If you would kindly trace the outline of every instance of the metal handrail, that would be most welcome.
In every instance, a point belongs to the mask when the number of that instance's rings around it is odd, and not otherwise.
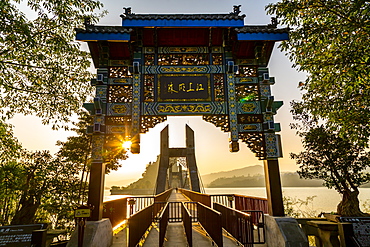
[[[121,198],[115,200],[107,201],[103,203],[103,213],[102,217],[105,218],[109,218],[111,223],[113,227],[117,226],[125,220],[127,219],[127,198]]]
[[[131,247],[135,247],[139,242],[142,237],[149,227],[152,225],[153,204],[152,204],[131,216],[128,220],[129,232],[128,246]]]
[[[265,212],[263,213],[268,213],[268,202],[266,198],[257,197],[240,195],[236,194],[219,194],[217,195],[210,195],[213,203],[215,202],[228,207],[234,208],[241,211],[244,210],[257,210]]]
[[[251,215],[225,206],[218,203],[213,204],[214,209],[221,213],[222,217],[222,227],[232,235],[236,239],[242,244],[248,247],[253,247],[253,244],[258,243],[264,243],[266,239],[261,240],[259,237],[258,241],[254,241],[254,236],[253,231],[254,229]]]
[[[160,202],[167,201],[168,198],[171,194],[173,189],[171,189],[173,188],[169,189],[155,196],[154,197],[154,201],[156,202]]]
[[[187,207],[184,202],[181,203],[182,207],[182,219],[185,231],[188,244],[189,247],[191,247],[193,246],[192,239],[192,216],[189,211]]]
[[[168,224],[169,214],[169,203],[167,202],[159,215],[158,219],[159,229],[159,247],[162,247],[164,243],[165,236]]]
[[[211,199],[210,195],[192,191],[183,189],[177,189],[183,194],[189,198],[190,200],[202,203],[204,205],[211,207]]]
[[[197,211],[198,213],[198,219],[203,228],[217,245],[219,247],[223,247],[223,237],[222,230],[221,217],[221,213],[201,203],[198,203]]]

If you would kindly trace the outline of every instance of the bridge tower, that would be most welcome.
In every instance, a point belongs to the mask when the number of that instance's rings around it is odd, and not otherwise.
[[[195,152],[194,131],[186,124],[186,148],[169,148],[169,136],[168,125],[161,131],[161,141],[159,166],[157,179],[156,194],[159,194],[165,191],[169,185],[167,178],[169,177],[170,183],[173,178],[173,174],[172,167],[170,163],[170,158],[185,157],[186,159],[187,175],[188,173],[189,178],[185,177],[185,179],[189,179],[189,189],[196,192],[200,192],[200,185],[198,173],[195,156]],[[179,176],[181,178],[183,177],[180,173]],[[181,173],[181,170],[176,172]],[[182,179],[179,180],[183,183]],[[181,165],[179,168],[181,169]]]

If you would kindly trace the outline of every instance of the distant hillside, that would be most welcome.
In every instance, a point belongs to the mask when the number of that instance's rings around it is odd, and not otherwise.
[[[209,188],[244,187],[265,187],[265,180],[264,175],[259,174],[252,176],[244,176],[222,177],[217,179],[208,184]],[[295,172],[291,172],[287,173],[282,173],[281,176],[282,187],[321,187],[323,183],[323,180],[312,179],[308,180],[304,179],[300,179],[298,174]]]
[[[110,188],[121,189],[125,189],[129,190],[142,189],[153,191],[155,187],[158,170],[159,163],[158,156],[156,162],[149,162],[149,164],[147,164],[146,169],[142,175],[142,178],[139,179],[134,182],[131,183],[127,186],[113,186]]]
[[[201,175],[202,180],[205,187],[213,181],[219,178],[228,178],[236,176],[254,176],[260,174],[264,174],[263,167],[259,165],[253,165],[255,166],[243,167],[245,168],[236,169],[228,171],[224,171],[203,175]]]

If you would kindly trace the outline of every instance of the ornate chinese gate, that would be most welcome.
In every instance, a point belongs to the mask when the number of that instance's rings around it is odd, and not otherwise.
[[[95,205],[92,219],[97,220],[101,218],[104,177],[104,167],[103,154],[107,137],[118,135],[122,141],[131,140],[131,152],[140,153],[140,135],[157,124],[166,120],[167,115],[202,115],[204,120],[212,123],[226,132],[230,132],[230,152],[239,151],[239,140],[243,141],[259,159],[265,160],[265,170],[267,193],[270,205],[270,214],[277,216],[284,215],[282,201],[280,178],[277,158],[281,157],[280,138],[274,133],[280,130],[280,125],[274,122],[274,115],[283,102],[276,102],[271,94],[270,86],[274,84],[274,78],[269,76],[267,65],[275,42],[288,39],[287,29],[276,29],[276,21],[264,26],[244,26],[245,15],[240,15],[239,6],[234,6],[234,11],[228,14],[169,14],[165,15],[132,13],[130,8],[126,8],[122,17],[122,26],[95,26],[86,21],[84,29],[77,29],[77,40],[87,41],[97,72],[97,78],[92,80],[92,85],[96,87],[96,95],[93,102],[83,105],[94,117],[94,125],[89,130],[93,137],[93,157],[89,193],[89,203]]]

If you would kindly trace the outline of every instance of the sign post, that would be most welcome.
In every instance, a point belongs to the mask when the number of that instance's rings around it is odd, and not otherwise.
[[[82,205],[75,210],[75,217],[77,222],[78,228],[78,247],[83,247],[84,233],[85,228],[86,224],[86,219],[90,217],[91,215],[91,208],[87,206],[84,206]]]

